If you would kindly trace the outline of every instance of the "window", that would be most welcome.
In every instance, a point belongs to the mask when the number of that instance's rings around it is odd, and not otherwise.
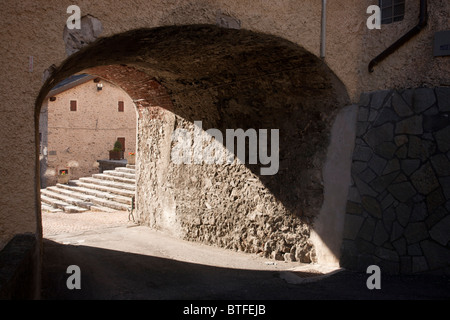
[[[71,100],[70,103],[70,111],[77,111],[77,101]]]
[[[402,21],[404,17],[405,11],[405,0],[380,0],[381,16],[381,23],[384,24],[389,24],[393,22]]]
[[[119,101],[118,104],[118,111],[120,112],[124,112],[124,103],[123,101]]]

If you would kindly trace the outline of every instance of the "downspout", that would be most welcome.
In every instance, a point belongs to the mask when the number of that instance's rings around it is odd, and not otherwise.
[[[326,0],[322,0],[322,11],[321,26],[321,30],[320,49],[320,58],[323,59],[325,58],[326,35]]]
[[[380,54],[370,61],[368,68],[369,72],[372,73],[375,66],[394,52],[405,43],[427,26],[428,17],[427,6],[427,0],[420,0],[420,12],[419,23],[399,39],[389,47]]]

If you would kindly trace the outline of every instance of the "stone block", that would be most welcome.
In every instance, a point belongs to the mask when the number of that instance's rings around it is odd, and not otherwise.
[[[362,199],[361,203],[363,208],[370,214],[374,217],[381,219],[382,215],[382,211],[380,205],[376,199],[368,196],[363,196]]]
[[[450,150],[450,126],[445,127],[447,128],[442,129],[435,133],[435,137],[438,148],[441,152],[445,153]]]
[[[414,92],[412,108],[417,114],[421,113],[432,106],[436,101],[436,97],[433,89],[429,88],[419,88],[414,90]]]
[[[359,215],[362,214],[362,207],[360,203],[356,203],[351,201],[347,201],[346,212],[346,213]]]
[[[442,87],[440,87],[435,89],[435,91],[437,98],[439,109],[442,112],[449,112],[450,110],[450,88]]]
[[[378,176],[369,168],[368,168],[362,172],[358,174],[358,177],[364,181],[364,182],[369,183],[375,178]]]
[[[346,214],[345,218],[344,229],[343,238],[345,239],[349,239],[353,240],[356,239],[362,224],[364,220],[364,218],[358,215],[348,214]]]
[[[368,165],[377,175],[381,175],[386,166],[387,162],[385,159],[375,154],[374,154],[370,161],[369,160]]]
[[[400,203],[396,208],[396,213],[398,222],[404,227],[406,226],[409,221],[412,209],[411,206],[408,205],[403,203]]]
[[[240,29],[241,27],[241,22],[239,19],[226,15],[222,13],[218,13],[216,17],[216,25],[223,28],[232,29]]]
[[[371,128],[366,134],[363,138],[369,146],[373,148],[379,144],[383,142],[392,142],[394,137],[394,125],[391,123],[386,123],[378,127]]]
[[[427,240],[420,243],[424,255],[428,263],[427,264],[430,270],[437,270],[447,268],[450,266],[450,251],[448,247],[444,247],[430,240]]]
[[[391,242],[396,240],[400,238],[403,235],[404,229],[397,221],[394,221],[392,225],[391,235],[390,236],[390,240]]]
[[[399,147],[407,143],[408,141],[409,140],[407,135],[398,135],[396,136],[395,136],[394,140],[395,144]]]
[[[358,174],[364,171],[367,167],[367,162],[363,161],[353,161],[351,171],[352,174]]]
[[[358,237],[370,242],[372,241],[375,228],[376,224],[376,220],[372,218],[370,216],[366,218],[358,234]]]
[[[388,187],[389,192],[398,200],[401,202],[405,202],[412,198],[416,193],[416,191],[412,185],[408,182],[403,182],[401,183],[393,184]]]
[[[65,47],[67,55],[70,55],[78,51],[82,48],[93,42],[101,35],[102,31],[102,23],[96,18],[92,16],[88,15],[83,17],[82,17],[80,22],[81,28],[79,29],[70,29],[65,26],[63,33],[63,39],[65,43]]]
[[[382,218],[384,225],[385,228],[388,233],[391,233],[393,228],[393,222],[394,222],[396,217],[395,214],[395,209],[392,207],[391,207],[386,210],[384,210],[383,214],[383,218]]]
[[[409,223],[407,227],[405,228],[404,232],[405,240],[406,238],[408,244],[412,244],[424,240],[429,237],[427,228],[424,222],[415,222],[413,223]]]
[[[384,248],[385,247],[377,247],[375,251],[375,255],[380,258],[384,260],[399,262],[399,257],[396,251]]]
[[[432,157],[431,158],[431,162],[438,176],[450,176],[450,162],[448,158],[443,154],[439,154]]]
[[[371,187],[359,178],[355,176],[354,179],[355,184],[358,191],[361,196],[365,196],[377,197],[378,193],[374,191]]]
[[[408,118],[397,123],[395,129],[395,134],[415,134],[419,135],[423,133],[423,128],[422,124],[423,120],[422,116],[413,116],[409,118]]]
[[[375,126],[379,126],[387,122],[396,122],[400,120],[399,116],[389,107],[385,107],[380,111],[378,116],[375,121],[373,125]]]
[[[394,158],[394,159],[389,160],[383,172],[383,176],[384,175],[400,170],[400,163],[398,159]]]
[[[373,242],[375,245],[380,246],[386,242],[389,238],[389,235],[385,229],[382,221],[378,221],[376,226],[374,235]]]
[[[416,203],[413,208],[410,219],[410,222],[415,222],[424,221],[426,218],[428,214],[427,209],[425,202],[418,202],[420,203]]]
[[[450,177],[443,177],[439,178],[439,180],[442,190],[446,199],[450,199]]]
[[[370,106],[371,96],[373,96],[369,93],[362,93],[360,96],[359,103],[357,103],[361,106],[368,107]]]
[[[372,95],[370,104],[371,108],[380,109],[385,103],[385,102],[392,91],[390,90],[382,90],[380,91],[379,91],[372,93]]]
[[[434,212],[440,206],[445,204],[446,200],[442,192],[442,188],[438,188],[438,189],[429,194],[426,198],[426,201],[429,214],[430,213]]]
[[[392,106],[397,114],[401,117],[406,117],[410,116],[414,114],[410,107],[399,93],[398,94],[397,92],[393,94],[392,99]]]
[[[437,114],[435,115],[424,115],[423,120],[423,128],[425,132],[435,132],[440,130],[448,126],[450,122],[450,119],[448,114]]]
[[[369,109],[365,107],[360,107],[358,110],[358,116],[357,121],[362,122],[364,122],[368,120],[369,113]]]
[[[395,180],[399,173],[400,172],[396,171],[395,172],[377,177],[371,184],[374,190],[381,193],[382,192]]]
[[[441,206],[439,207],[429,214],[425,222],[427,226],[429,229],[435,225],[438,222],[450,213],[450,208],[446,208],[445,206]],[[450,205],[450,200],[446,203]]]
[[[409,176],[419,168],[420,164],[420,160],[418,159],[403,159],[405,160],[401,160],[401,165],[402,171],[407,175],[405,176]]]
[[[414,243],[416,244],[408,245],[407,250],[409,256],[422,256],[423,254],[420,246],[419,243]]]
[[[357,238],[355,242],[356,242],[356,246],[358,250],[359,253],[365,254],[369,254],[371,255],[375,253],[376,247],[371,241],[369,241],[359,238]]]
[[[425,258],[425,257],[420,256],[418,257],[412,257],[412,273],[418,273],[426,271],[429,269],[427,262]]]
[[[429,194],[431,192],[439,187],[439,182],[435,175],[430,163],[428,162],[425,164],[413,174],[411,176],[411,181],[417,191],[425,195]]]
[[[425,162],[435,151],[436,147],[433,141],[425,140],[415,136],[410,136],[409,139],[408,156],[409,158],[420,159]]]
[[[450,240],[450,215],[448,215],[445,217],[433,226],[429,232],[432,239],[436,241],[443,246],[447,246]]]
[[[378,112],[378,111],[373,108],[371,108],[369,114],[368,122],[374,122],[377,118],[379,113]]]
[[[396,240],[397,241],[392,242],[392,244],[399,256],[402,256],[406,255],[407,251],[406,240],[402,237]]]
[[[348,200],[356,203],[360,203],[361,202],[361,198],[358,190],[355,186],[351,186],[350,188],[349,186],[348,198],[347,198]]]
[[[386,159],[391,159],[394,155],[397,150],[397,146],[392,142],[384,142],[380,144],[376,146],[375,146],[374,150],[376,154]]]
[[[381,204],[381,208],[383,212],[388,208],[395,202],[397,201],[395,199],[389,192],[382,200],[380,204]]]
[[[365,162],[371,159],[373,153],[371,149],[369,147],[357,145],[356,144],[353,155],[353,160],[356,161],[363,161]]]

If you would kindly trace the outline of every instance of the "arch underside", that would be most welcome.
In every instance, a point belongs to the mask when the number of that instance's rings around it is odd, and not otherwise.
[[[344,86],[321,60],[298,45],[277,37],[243,30],[225,29],[207,25],[190,25],[134,30],[107,38],[100,39],[69,57],[46,82],[37,101],[38,109],[49,91],[55,84],[74,73],[83,72],[97,75],[122,87],[133,99],[139,112],[137,152],[137,209],[141,223],[170,232],[182,238],[249,252],[258,252],[277,259],[291,259],[306,262],[314,261],[314,250],[309,238],[311,228],[323,202],[322,171],[331,123],[339,109],[348,103],[348,96]],[[171,161],[172,133],[181,128],[194,133],[193,121],[202,121],[203,130],[216,128],[226,137],[226,129],[279,129],[279,167],[276,175],[260,175],[262,164],[235,163],[229,164],[176,164]]]

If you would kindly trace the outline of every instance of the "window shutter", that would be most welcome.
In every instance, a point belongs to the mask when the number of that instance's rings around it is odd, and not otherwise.
[[[70,103],[70,111],[77,111],[77,101],[71,100]]]

